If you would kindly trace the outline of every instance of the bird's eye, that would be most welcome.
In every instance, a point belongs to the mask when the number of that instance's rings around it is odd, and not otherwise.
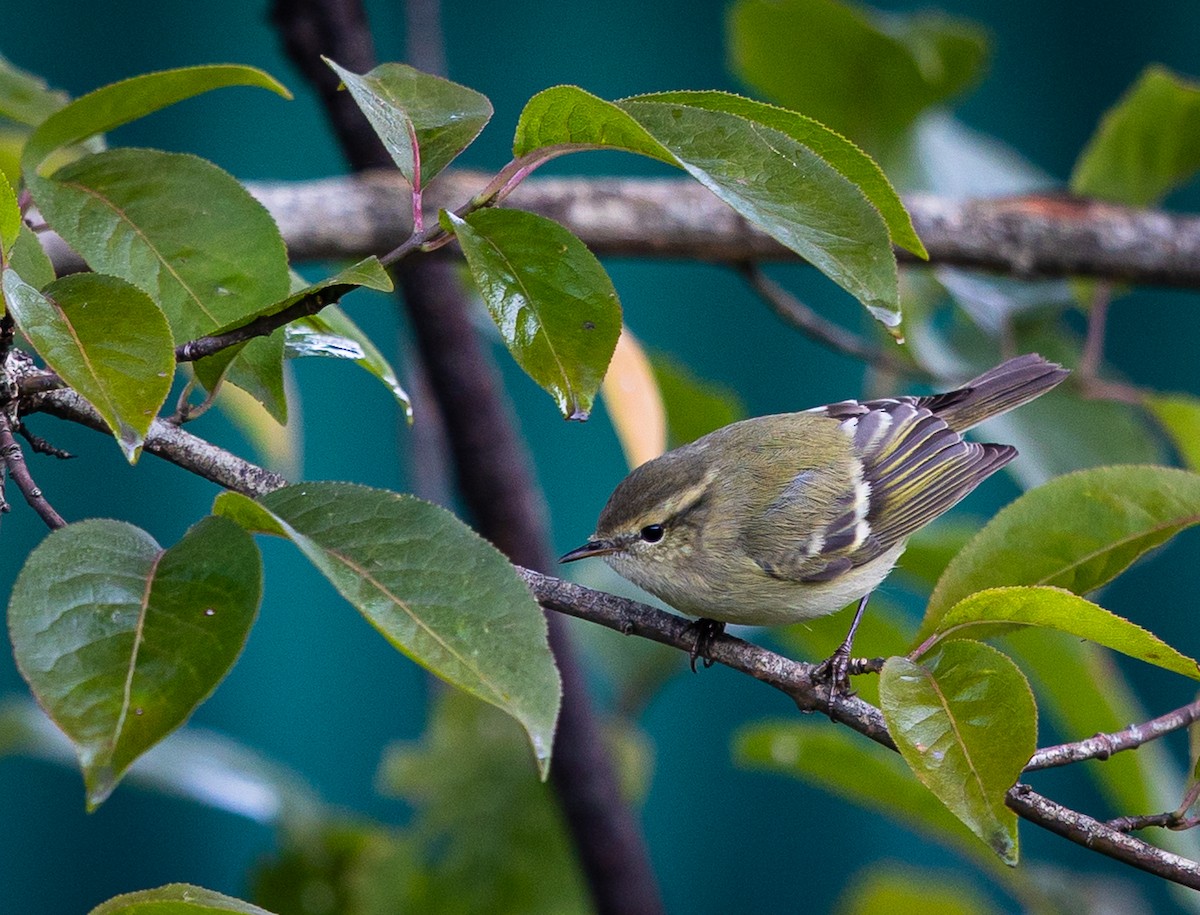
[[[660,524],[650,524],[641,529],[640,534],[641,538],[648,543],[655,543],[659,541],[663,538],[665,532],[664,527]]]

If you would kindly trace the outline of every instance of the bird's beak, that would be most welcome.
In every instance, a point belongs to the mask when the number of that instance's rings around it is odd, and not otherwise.
[[[590,557],[606,555],[617,551],[617,546],[612,540],[591,540],[583,545],[568,552],[559,558],[559,563],[566,563]]]

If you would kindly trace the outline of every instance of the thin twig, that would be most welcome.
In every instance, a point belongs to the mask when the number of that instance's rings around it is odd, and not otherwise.
[[[34,453],[45,454],[63,460],[75,459],[76,455],[53,445],[45,439],[31,432],[24,424],[20,424],[16,430],[29,444]]]
[[[899,358],[847,329],[821,316],[765,275],[761,268],[749,262],[739,265],[739,271],[756,293],[766,301],[777,315],[814,341],[837,352],[856,358],[876,368],[905,376],[928,376],[925,371],[910,361]]]
[[[11,423],[5,410],[0,410],[0,457],[6,466],[11,477],[20,490],[25,500],[51,529],[56,529],[66,526],[67,522],[62,517],[50,504],[28,470],[21,447],[15,440]]]
[[[1118,752],[1137,748],[1143,744],[1190,725],[1200,719],[1200,699],[1148,721],[1131,725],[1118,732],[1097,734],[1086,739],[1040,749],[1035,753],[1025,768],[1026,772],[1066,765],[1089,759],[1105,760]]]
[[[1089,307],[1086,337],[1078,368],[1078,376],[1089,381],[1098,378],[1103,358],[1107,326],[1107,315],[1111,299],[1112,285],[1106,282],[1098,282],[1095,286]]]
[[[1158,814],[1120,817],[1109,820],[1106,824],[1109,828],[1125,833],[1152,827],[1159,827],[1179,831],[1190,829],[1200,825],[1200,818],[1183,816],[1177,810]]]

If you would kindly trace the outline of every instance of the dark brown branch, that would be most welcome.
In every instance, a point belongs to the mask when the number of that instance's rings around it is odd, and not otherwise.
[[[11,423],[6,411],[0,409],[0,456],[10,475],[20,490],[25,500],[51,529],[63,528],[67,523],[50,504],[28,470],[21,447],[15,440]]]
[[[404,262],[397,271],[427,374],[439,406],[464,499],[481,532],[516,561],[538,566],[550,560],[542,499],[528,469],[530,462],[505,404],[494,369],[486,357],[469,318],[469,303],[454,272],[447,265],[425,258],[416,263]],[[551,775],[596,908],[601,913],[651,913],[662,908],[640,832],[623,797],[591,707],[581,671],[562,621],[550,616],[550,639],[563,683],[563,700],[556,733]],[[344,154],[355,171],[391,162],[363,116],[353,109],[348,93],[329,92],[331,72],[314,62],[323,53],[361,73],[375,64],[362,0],[275,0],[274,19],[285,39],[288,54],[319,88]],[[389,266],[418,245],[412,227],[372,252],[393,250],[384,260]],[[435,31],[408,38],[440,46],[441,36]],[[405,210],[410,216],[416,200],[405,190]],[[435,28],[437,19],[425,18],[425,26]],[[436,231],[436,218],[427,222]]]
[[[178,363],[191,362],[207,357],[227,348],[260,336],[264,336],[293,321],[316,314],[328,305],[336,303],[343,296],[359,287],[349,284],[339,284],[325,287],[299,300],[281,311],[257,317],[243,326],[218,334],[204,336],[176,346],[175,357]]]
[[[1027,785],[1019,783],[1009,790],[1005,803],[1021,817],[1084,846],[1174,882],[1200,890],[1200,864],[1158,848],[1042,796]],[[879,710],[855,697],[836,697],[831,705],[825,684],[813,682],[814,665],[793,661],[727,635],[713,641],[710,654],[715,661],[741,671],[788,694],[803,711],[818,710],[883,745],[895,749]],[[637,602],[596,591],[527,570],[519,570],[542,606],[592,621],[627,634],[636,634],[688,652],[693,640],[687,620]]]

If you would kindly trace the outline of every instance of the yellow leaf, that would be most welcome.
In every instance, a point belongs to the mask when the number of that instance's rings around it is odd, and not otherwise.
[[[631,469],[664,453],[667,441],[666,416],[661,396],[649,361],[640,344],[628,329],[624,327],[600,389],[612,422],[628,463]]]

